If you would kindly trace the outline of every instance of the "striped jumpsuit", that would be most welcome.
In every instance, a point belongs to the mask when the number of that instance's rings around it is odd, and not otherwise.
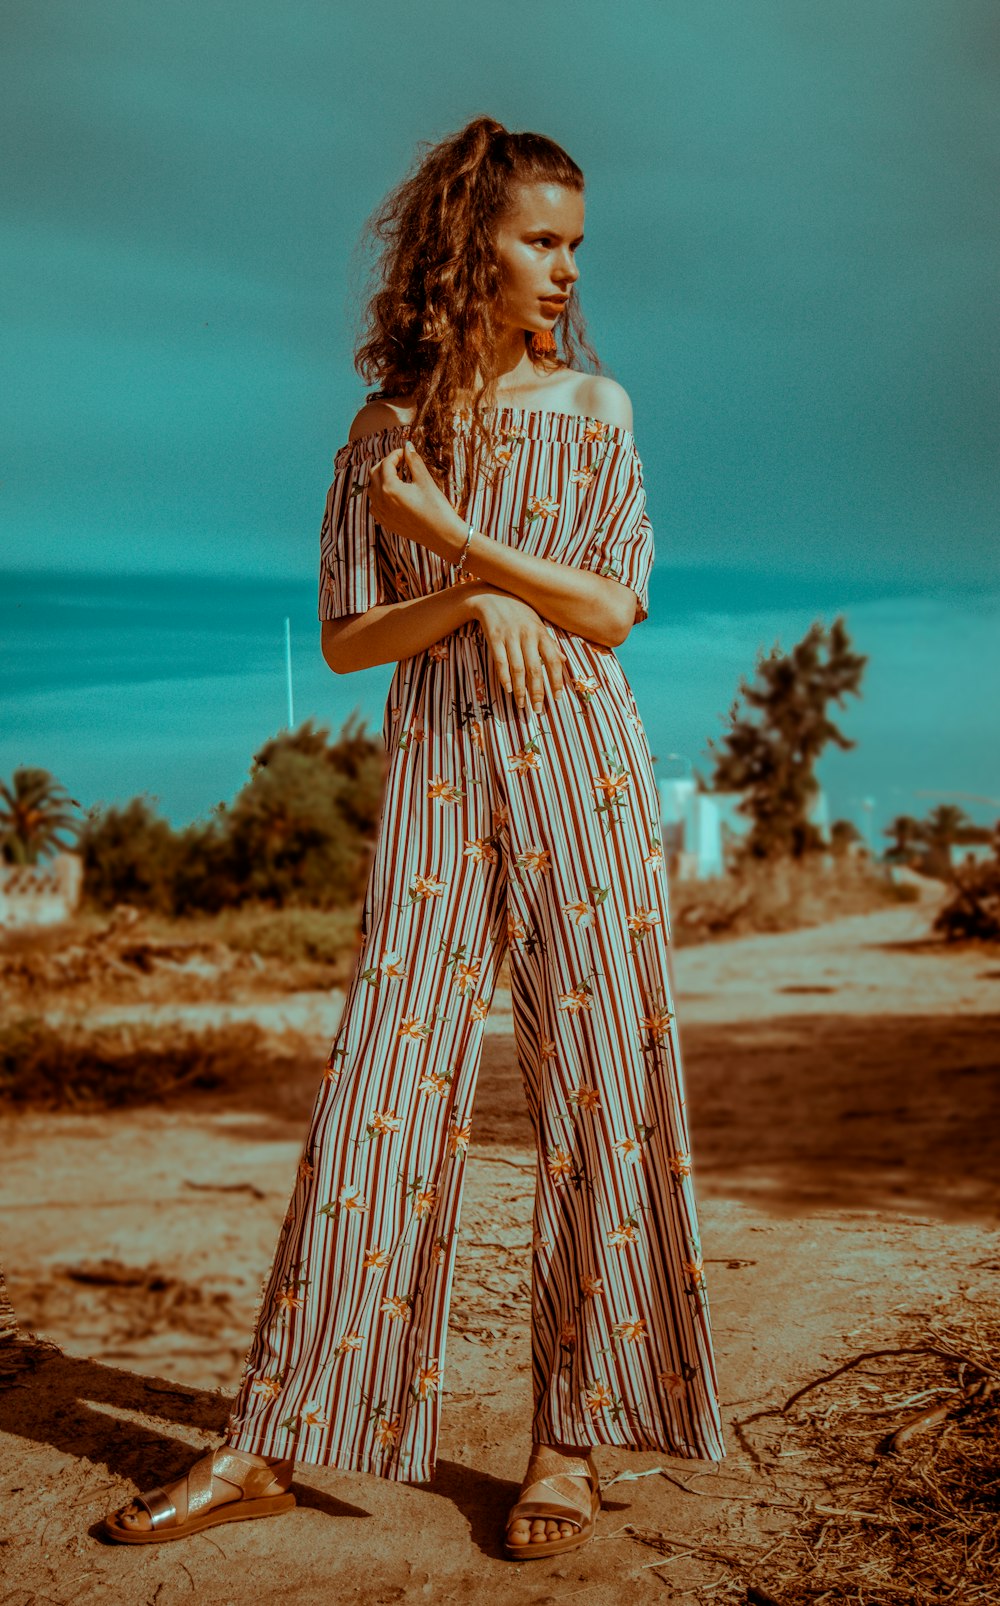
[[[546,626],[567,657],[561,699],[547,691],[539,714],[506,692],[479,624],[472,620],[395,667],[382,730],[389,760],[380,827],[364,901],[359,954],[321,1082],[225,1437],[230,1447],[421,1483],[434,1476],[448,1313],[476,1082],[499,964],[509,955],[516,1053],[538,1146],[532,1253],[532,1440],[560,1445],[612,1445],[717,1461],[725,1457],[668,954],[670,928],[657,791],[648,744],[629,682],[613,650],[561,627]],[[653,547],[639,456],[630,430],[571,413],[495,407],[497,472],[477,476],[465,517],[498,542],[618,579],[635,590],[645,620]],[[364,488],[372,465],[404,442],[409,425],[392,426],[339,449],[320,534],[320,619],[332,618],[443,589],[452,579],[445,560],[375,524]],[[456,450],[469,416],[455,414]]]

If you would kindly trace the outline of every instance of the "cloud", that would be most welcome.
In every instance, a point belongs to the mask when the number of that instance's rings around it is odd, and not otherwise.
[[[482,109],[562,141],[588,176],[581,293],[595,347],[632,396],[661,565],[865,579],[872,587],[996,581],[994,361],[999,311],[992,284],[998,247],[995,11],[981,0],[852,0],[835,8],[730,0],[690,9],[637,0],[617,12],[580,0],[569,29],[562,10],[516,0],[485,57],[478,13],[455,0],[413,14],[391,3],[378,14],[306,0],[150,8],[136,0],[89,8],[61,1],[20,13],[8,32],[0,115],[13,156],[3,174],[11,236],[3,304],[9,350],[3,496],[20,563],[146,568],[282,574],[301,569],[328,463],[364,393],[351,361],[361,223],[428,143]]]

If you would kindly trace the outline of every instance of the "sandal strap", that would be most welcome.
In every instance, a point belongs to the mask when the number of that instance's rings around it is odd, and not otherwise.
[[[133,1503],[144,1505],[149,1513],[151,1529],[175,1524],[177,1520],[177,1508],[161,1487],[156,1487],[133,1497]]]
[[[183,1524],[191,1516],[211,1504],[213,1456],[210,1452],[197,1460],[189,1469],[180,1487],[178,1510],[178,1523]]]
[[[590,1458],[565,1458],[555,1454],[545,1446],[534,1446],[518,1500],[509,1513],[507,1527],[519,1519],[542,1517],[558,1521],[571,1521],[580,1529],[591,1520],[593,1509],[593,1495],[599,1486],[598,1474]],[[578,1482],[570,1481],[586,1477],[589,1486],[586,1496],[581,1490]]]
[[[201,1511],[207,1511],[215,1498],[215,1505],[239,1505],[239,1500],[259,1498],[275,1479],[271,1466],[256,1466],[239,1452],[223,1444],[222,1449],[210,1451],[190,1467],[174,1501],[161,1489],[149,1489],[136,1497],[148,1510],[151,1527],[179,1526]],[[239,1497],[231,1502],[220,1502],[215,1481],[218,1477],[239,1488]]]
[[[581,1526],[590,1518],[592,1506],[591,1497],[586,1497],[586,1505],[582,1504],[579,1488],[560,1489],[553,1480],[537,1480],[524,1488],[521,1496],[512,1508],[508,1517],[508,1526],[519,1518],[544,1516],[557,1520],[569,1520]]]
[[[181,1487],[182,1493],[176,1513],[176,1521],[181,1525],[191,1517],[217,1504],[228,1503],[238,1504],[240,1499],[260,1497],[274,1480],[273,1470],[266,1466],[260,1467],[249,1461],[239,1452],[224,1446],[204,1455],[191,1466]],[[216,1477],[235,1486],[242,1492],[238,1498],[230,1502],[220,1502],[215,1484]]]
[[[596,1469],[589,1455],[586,1459],[579,1457],[566,1457],[554,1451],[547,1445],[533,1443],[522,1487],[530,1482],[557,1476],[585,1477],[595,1486],[598,1480]]]
[[[161,1486],[156,1486],[132,1497],[132,1503],[144,1506],[149,1514],[151,1528],[182,1525],[191,1516],[211,1506],[213,1502],[214,1478],[218,1477],[240,1489],[242,1498],[256,1498],[264,1495],[274,1480],[274,1468],[253,1464],[239,1452],[224,1446],[215,1451],[207,1453],[192,1465],[180,1487],[180,1502],[176,1504]],[[230,1503],[240,1504],[238,1499]]]
[[[257,1498],[263,1496],[275,1479],[275,1469],[270,1466],[260,1466],[248,1460],[242,1453],[227,1446],[223,1446],[214,1453],[213,1464],[213,1474],[241,1488],[245,1498]]]

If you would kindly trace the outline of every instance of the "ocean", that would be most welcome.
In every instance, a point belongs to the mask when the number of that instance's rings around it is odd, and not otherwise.
[[[393,664],[339,677],[321,659],[314,579],[181,574],[145,575],[8,570],[0,573],[0,777],[7,781],[18,765],[46,767],[81,805],[120,803],[145,792],[175,827],[207,815],[217,802],[230,802],[246,780],[254,751],[287,725],[285,618],[290,620],[295,725],[309,718],[336,734],[353,713],[378,736]],[[741,676],[753,677],[756,654],[777,642],[786,652],[818,617],[828,625],[842,611],[856,650],[869,653],[862,698],[830,713],[857,746],[846,754],[831,748],[819,767],[833,817],[884,822],[901,811],[922,814],[952,791],[991,796],[999,791],[995,708],[1000,707],[999,598],[951,591],[910,596],[857,584],[732,571],[670,570],[657,566],[652,579],[650,615],[616,651],[634,689],[660,778],[713,769],[705,739],[720,739]],[[997,809],[966,803],[972,818],[993,819]]]

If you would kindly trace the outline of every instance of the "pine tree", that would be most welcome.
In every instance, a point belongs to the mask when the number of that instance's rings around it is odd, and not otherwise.
[[[845,693],[860,696],[859,686],[868,655],[853,653],[843,617],[838,615],[828,633],[817,621],[789,654],[783,654],[777,642],[769,654],[758,653],[755,685],[742,676],[739,688],[747,706],[741,711],[738,696],[729,711],[730,727],[723,736],[724,752],[712,738],[707,744],[714,754],[713,790],[744,792],[739,808],[754,820],[745,845],[754,858],[799,857],[824,845],[819,832],[807,816],[818,789],[814,768],[825,746],[832,741],[845,750],[856,746],[831,720],[826,707],[834,699],[842,707]]]

